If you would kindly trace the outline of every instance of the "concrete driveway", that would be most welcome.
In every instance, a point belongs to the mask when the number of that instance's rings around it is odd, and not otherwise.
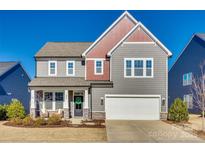
[[[106,122],[106,126],[107,136],[108,142],[155,142],[205,142],[205,141],[191,134],[173,126],[162,121],[127,121],[111,120],[107,120]]]

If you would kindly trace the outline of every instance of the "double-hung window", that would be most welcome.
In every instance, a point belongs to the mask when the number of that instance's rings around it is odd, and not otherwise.
[[[192,109],[193,107],[193,95],[191,94],[186,94],[188,95],[184,95],[184,102],[186,102],[187,106],[187,108]]]
[[[95,75],[102,75],[103,73],[103,60],[95,60]]]
[[[143,60],[134,60],[134,76],[137,76],[135,77],[139,76],[143,76]]]
[[[56,76],[57,74],[57,61],[49,61],[48,72],[49,72],[49,76]]]
[[[191,85],[192,83],[192,73],[191,72],[189,73],[183,74],[183,86]]]
[[[67,61],[66,69],[67,71],[67,75],[70,76],[75,76],[75,61]]]
[[[124,77],[131,78],[136,78],[140,77],[138,78],[144,77],[146,78],[153,77],[153,58],[125,58],[124,61]]]

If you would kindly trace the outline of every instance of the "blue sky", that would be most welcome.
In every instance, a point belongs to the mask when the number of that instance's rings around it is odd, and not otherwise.
[[[48,41],[93,41],[113,23],[124,11],[0,11],[0,61],[20,61],[32,79],[35,74],[35,62],[33,57],[38,50]],[[172,51],[173,56],[169,61],[169,68],[171,67],[182,50],[188,42],[194,33],[205,33],[205,11],[129,11],[137,20],[142,22],[168,49]]]

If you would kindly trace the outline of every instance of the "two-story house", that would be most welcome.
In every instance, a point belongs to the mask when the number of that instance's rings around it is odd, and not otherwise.
[[[204,63],[205,59],[205,34],[201,33],[202,34],[194,34],[187,45],[186,46],[183,50],[180,55],[175,62],[169,72],[169,101],[169,107],[174,101],[174,99],[179,97],[187,103],[188,110],[193,113],[198,113],[200,112],[200,108],[193,98],[193,77],[197,78],[201,77],[201,74],[200,65]]]
[[[35,56],[36,64],[36,78],[29,83],[31,91],[31,104],[30,108],[31,114],[35,117],[46,112],[50,113],[62,110],[64,114],[64,118],[77,117],[96,119],[127,119],[150,120],[156,120],[160,119],[160,115],[166,117],[167,110],[168,82],[168,59],[172,54],[145,26],[126,11],[98,38],[93,42],[49,42],[45,44]]]

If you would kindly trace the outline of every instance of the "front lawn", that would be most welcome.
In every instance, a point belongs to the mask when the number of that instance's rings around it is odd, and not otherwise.
[[[16,127],[6,126],[2,124],[6,122],[3,122],[1,120],[0,125],[0,142],[105,142],[107,141],[106,136],[106,129],[104,128],[74,128],[70,127],[50,128],[34,128]]]

